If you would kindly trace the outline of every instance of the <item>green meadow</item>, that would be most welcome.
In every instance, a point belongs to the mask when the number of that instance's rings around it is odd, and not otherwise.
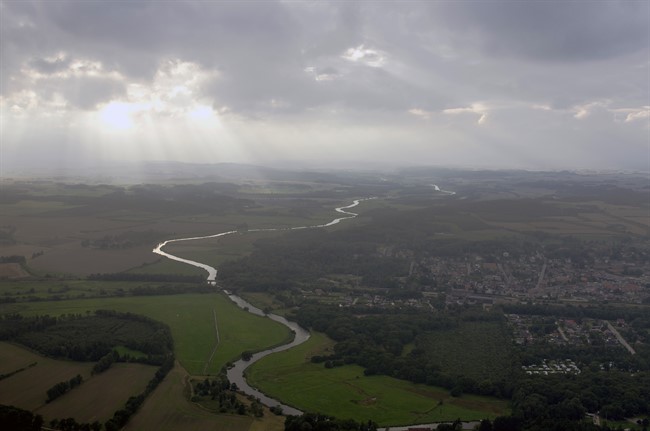
[[[47,314],[51,315],[74,314],[83,314],[98,309],[108,309],[145,315],[168,325],[171,329],[175,345],[175,353],[178,360],[190,374],[215,374],[228,362],[238,358],[243,350],[260,350],[289,340],[292,335],[287,328],[266,318],[253,315],[240,309],[223,294],[190,294],[163,296],[97,298],[93,299],[3,304],[0,308],[0,313],[19,312],[25,314]],[[217,327],[220,341],[217,344]]]
[[[465,420],[476,420],[509,414],[508,401],[485,397],[465,395],[461,397],[451,397],[446,389],[413,383],[384,376],[364,376],[362,367],[351,365],[329,369],[309,361],[310,356],[321,353],[331,347],[332,343],[324,334],[314,333],[306,343],[288,351],[270,355],[252,366],[248,371],[249,382],[271,396],[305,411],[319,412],[360,421],[371,419],[384,426],[452,421],[458,418]]]

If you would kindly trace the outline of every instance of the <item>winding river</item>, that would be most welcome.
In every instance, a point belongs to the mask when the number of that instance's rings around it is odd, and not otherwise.
[[[296,335],[290,343],[279,346],[253,354],[249,361],[239,360],[227,371],[227,376],[231,383],[235,383],[242,392],[260,399],[263,404],[269,407],[280,406],[285,414],[294,415],[301,415],[301,411],[290,406],[285,405],[250,386],[246,381],[244,372],[251,365],[269,354],[286,350],[303,343],[309,339],[310,333],[295,322],[290,321],[281,316],[273,314],[266,314],[261,310],[239,297],[226,291],[229,298],[241,308],[253,314],[267,317],[286,326]],[[190,241],[216,238],[237,233],[237,229],[212,235],[167,240],[159,244],[152,252],[170,259],[203,269],[208,272],[207,281],[212,284],[216,284],[217,269],[207,264],[186,259],[170,254],[162,250],[166,245],[177,242]],[[354,200],[352,204],[334,209],[339,213],[344,215],[324,224],[284,228],[249,229],[247,232],[287,231],[334,226],[344,220],[355,218],[359,214],[345,210],[356,207],[362,201],[374,198]]]

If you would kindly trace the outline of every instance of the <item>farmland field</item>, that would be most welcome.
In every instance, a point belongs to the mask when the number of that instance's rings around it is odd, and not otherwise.
[[[291,350],[271,355],[252,366],[248,373],[249,381],[266,393],[300,409],[321,412],[360,421],[371,419],[384,426],[436,422],[456,419],[471,420],[507,414],[509,410],[507,401],[484,397],[474,396],[451,397],[446,389],[416,384],[384,376],[364,376],[363,368],[351,365],[327,369],[321,364],[310,363],[308,358],[315,354],[321,354],[326,349],[331,348],[332,342],[322,334],[314,333],[308,342]]]
[[[147,384],[156,372],[157,367],[138,364],[117,363],[105,372],[91,377],[76,388],[53,401],[35,410],[35,413],[40,414],[46,419],[74,417],[77,421],[91,423],[95,421],[102,423],[111,418],[116,410],[121,409],[128,398],[140,393],[146,388]]]
[[[47,398],[46,391],[59,382],[66,381],[80,373],[84,379],[89,378],[93,363],[85,363],[50,359],[34,353],[26,349],[4,342],[0,342],[0,365],[2,374],[8,373],[27,366],[36,361],[36,365],[0,381],[0,404],[11,405],[30,410],[34,410],[44,405]]]

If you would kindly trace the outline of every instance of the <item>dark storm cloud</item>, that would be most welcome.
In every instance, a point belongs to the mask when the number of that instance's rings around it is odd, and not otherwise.
[[[49,20],[49,24],[60,30],[68,42],[78,51],[86,55],[97,55],[111,67],[116,67],[128,75],[138,77],[151,76],[158,66],[161,56],[178,57],[204,65],[222,67],[233,62],[245,62],[248,55],[258,56],[259,61],[280,61],[288,56],[288,48],[292,43],[292,29],[295,25],[281,6],[273,2],[210,3],[202,2],[98,2],[58,1],[41,3],[42,13]]]
[[[431,12],[435,20],[454,32],[456,41],[474,44],[487,55],[516,56],[548,61],[577,61],[606,59],[631,53],[648,47],[648,24],[649,4],[644,1],[487,1],[483,2],[462,2],[433,4]]]
[[[93,109],[103,102],[124,94],[125,90],[123,83],[113,80],[99,77],[78,77],[61,82],[52,82],[53,86],[58,89],[62,89],[67,99],[74,107],[86,110]]]
[[[51,59],[43,58],[33,59],[28,63],[31,68],[40,73],[45,74],[52,74],[63,71],[69,68],[70,64],[70,58],[65,58],[59,57]]]

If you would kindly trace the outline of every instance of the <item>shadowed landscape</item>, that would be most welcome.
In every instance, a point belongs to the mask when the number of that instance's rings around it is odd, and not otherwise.
[[[40,415],[49,426],[69,427],[68,417],[90,429],[194,429],[198,426],[237,430],[276,429],[299,425],[282,421],[281,409],[267,408],[229,383],[223,373],[236,359],[291,341],[293,335],[285,326],[236,306],[221,290],[237,294],[265,312],[283,315],[311,331],[311,338],[300,346],[264,358],[245,371],[249,382],[270,396],[300,410],[383,427],[447,422],[510,423],[522,429],[580,422],[587,414],[615,424],[648,416],[646,385],[650,364],[650,271],[648,186],[643,177],[629,174],[503,171],[465,171],[433,168],[357,174],[336,172],[321,174],[274,171],[275,179],[248,178],[246,170],[228,181],[140,184],[131,186],[17,179],[3,181],[0,200],[3,211],[0,274],[1,402]],[[151,249],[168,239],[209,235],[233,230],[237,232],[226,237],[169,244],[165,251],[218,268],[217,285],[207,284],[205,271],[155,255]],[[337,216],[333,209],[360,198],[370,198],[354,208],[358,216],[327,228],[254,232],[260,229],[323,225]],[[316,425],[319,417],[306,415],[300,420]]]

